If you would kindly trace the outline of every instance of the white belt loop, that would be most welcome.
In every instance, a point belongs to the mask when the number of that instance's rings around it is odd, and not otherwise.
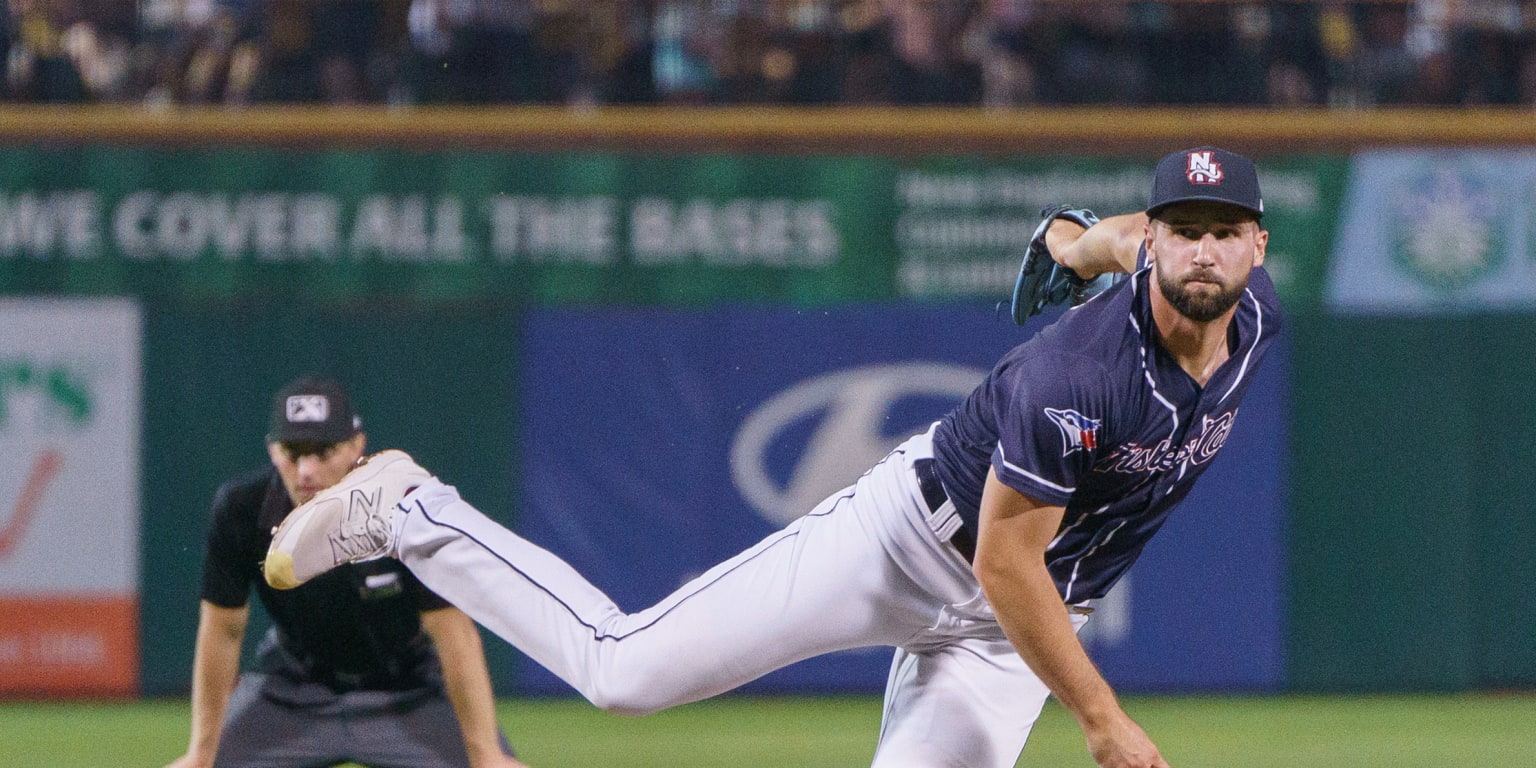
[[[947,499],[942,505],[928,516],[927,521],[930,528],[938,537],[942,541],[949,541],[962,525],[962,521],[958,514],[954,504],[951,500]]]

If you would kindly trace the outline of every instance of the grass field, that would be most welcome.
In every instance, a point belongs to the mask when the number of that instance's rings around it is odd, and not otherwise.
[[[1125,706],[1151,733],[1174,768],[1510,768],[1536,765],[1536,695],[1458,695],[1454,696],[1129,698]],[[511,700],[502,702],[501,718],[523,758],[536,768],[689,768],[706,766],[817,767],[868,765],[877,731],[880,703],[874,698],[811,699],[726,697],[637,719],[614,717],[574,700]],[[188,711],[184,700],[124,703],[0,703],[0,764],[12,768],[130,768],[162,765],[179,754],[185,743]],[[1052,768],[1093,768],[1072,718],[1052,702],[1039,723],[1019,765]]]

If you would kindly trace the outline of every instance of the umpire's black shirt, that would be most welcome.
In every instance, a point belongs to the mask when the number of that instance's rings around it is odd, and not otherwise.
[[[271,531],[294,507],[275,468],[270,467],[226,482],[216,493],[202,580],[201,598],[215,605],[232,608],[246,605],[252,584],[274,625],[257,653],[257,671],[269,673],[262,690],[267,697],[295,705],[324,706],[339,702],[340,694],[365,691],[379,694],[363,698],[384,707],[441,690],[441,669],[435,652],[420,623],[419,611],[447,607],[448,603],[425,587],[397,560],[385,559],[340,567],[292,590],[273,590],[261,575],[261,566],[271,541]]]

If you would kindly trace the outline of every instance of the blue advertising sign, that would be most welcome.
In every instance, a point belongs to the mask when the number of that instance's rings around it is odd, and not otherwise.
[[[848,484],[902,440],[922,430],[963,398],[1002,352],[1032,335],[977,306],[858,305],[810,310],[752,307],[697,309],[551,309],[531,311],[525,322],[520,533],[566,559],[628,612],[644,609],[708,567],[743,550]],[[1132,573],[1135,583],[1101,612],[1106,620],[1090,641],[1096,657],[1115,681],[1148,688],[1269,687],[1280,682],[1280,522],[1284,404],[1277,374],[1285,361],[1272,361],[1244,408],[1232,439],[1206,479]],[[754,692],[878,692],[887,677],[890,649],[868,649],[835,654],[795,664],[745,687]],[[526,660],[516,673],[516,689],[527,694],[568,693],[569,687]]]

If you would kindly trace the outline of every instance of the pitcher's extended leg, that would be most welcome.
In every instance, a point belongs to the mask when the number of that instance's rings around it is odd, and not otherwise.
[[[399,530],[398,556],[429,587],[570,684],[597,706],[625,714],[641,714],[719,694],[795,661],[842,648],[898,644],[928,624],[938,609],[924,592],[912,588],[884,551],[878,505],[907,492],[904,485],[879,481],[903,469],[888,466],[864,477],[858,485],[830,498],[800,520],[701,575],[649,609],[628,615],[560,558],[505,529],[464,502],[453,488],[432,480],[400,502],[408,511]]]

